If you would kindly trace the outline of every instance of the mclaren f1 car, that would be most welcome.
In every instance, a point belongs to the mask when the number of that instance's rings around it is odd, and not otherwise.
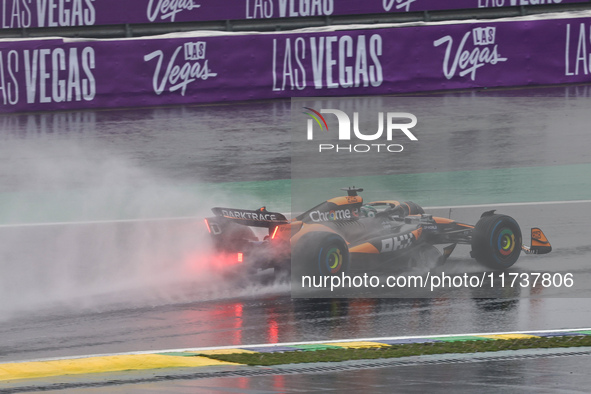
[[[365,203],[359,194],[363,189],[351,187],[343,189],[347,194],[323,202],[289,220],[281,213],[267,211],[265,207],[255,210],[249,210],[217,207],[212,209],[215,216],[206,218],[205,222],[214,244],[216,251],[232,258],[249,272],[271,268],[289,273],[291,267],[310,274],[327,275],[340,275],[360,265],[377,264],[382,267],[403,269],[424,265],[427,259],[433,265],[444,264],[458,243],[471,245],[471,257],[490,268],[504,270],[516,263],[522,251],[528,254],[547,254],[553,249],[541,229],[531,228],[531,246],[523,245],[520,227],[512,217],[489,211],[483,213],[475,225],[462,223],[446,218],[426,214],[422,207],[415,203],[387,200]],[[264,233],[259,236],[252,230],[258,226]]]

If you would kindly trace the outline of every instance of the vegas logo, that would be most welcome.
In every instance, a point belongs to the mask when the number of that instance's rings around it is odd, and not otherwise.
[[[465,33],[457,48],[454,49],[454,40],[452,36],[448,35],[434,41],[434,46],[438,47],[445,44],[445,52],[443,64],[443,73],[447,79],[453,78],[457,73],[462,77],[469,75],[472,81],[476,80],[476,75],[478,70],[486,65],[496,65],[502,62],[506,62],[508,59],[501,56],[496,41],[496,27],[479,27],[471,30]],[[468,42],[470,37],[472,37],[473,49],[468,49]]]
[[[156,66],[153,77],[153,89],[157,95],[162,94],[167,87],[170,92],[180,91],[182,96],[185,96],[188,85],[198,80],[205,80],[218,76],[209,67],[206,57],[206,42],[201,41],[197,42],[188,42],[176,48],[172,56],[164,69],[163,65],[165,56],[162,50],[158,50],[144,56],[144,61],[148,62],[155,59],[157,60]],[[181,52],[183,53],[184,63],[178,65]]]
[[[199,8],[200,4],[195,4],[193,0],[150,0],[147,9],[147,15],[150,22],[155,22],[159,17],[161,21],[169,18],[170,22],[174,22],[177,14],[183,11],[190,11]]]
[[[406,12],[409,12],[412,4],[418,0],[382,0],[383,9],[388,12],[392,10],[393,6],[395,5],[396,10],[398,10],[402,9]]]

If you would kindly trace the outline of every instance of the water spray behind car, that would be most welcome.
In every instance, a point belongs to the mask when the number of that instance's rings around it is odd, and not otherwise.
[[[203,236],[203,218],[212,202],[225,201],[225,196],[211,194],[206,186],[191,185],[190,191],[151,174],[124,157],[105,155],[98,146],[60,141],[61,157],[49,156],[45,150],[23,152],[22,156],[35,157],[34,163],[27,159],[12,186],[21,198],[3,202],[0,208],[4,223],[0,228],[0,311],[4,317],[12,313],[57,305],[61,306],[102,308],[114,304],[132,305],[183,302],[199,299],[232,296],[232,288],[211,268],[206,256],[210,246],[209,238]]]

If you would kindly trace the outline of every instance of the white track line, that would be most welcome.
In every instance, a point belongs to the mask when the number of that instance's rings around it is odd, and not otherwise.
[[[582,328],[574,329],[570,328],[568,329],[530,330],[518,331],[478,333],[454,334],[437,335],[437,334],[418,336],[407,336],[391,337],[369,338],[313,341],[293,342],[266,344],[260,344],[246,345],[248,344],[225,346],[211,347],[189,348],[128,352],[87,355],[66,357],[45,358],[11,362],[9,361],[0,363],[0,365],[7,363],[44,362],[48,361],[80,359],[94,357],[108,357],[126,355],[142,355],[164,353],[199,352],[215,350],[219,350],[245,348],[257,348],[282,346],[315,345],[348,342],[373,342],[410,339],[447,338],[451,337],[470,336],[506,335],[523,334],[532,334],[572,332],[587,331],[591,331],[591,328]]]
[[[571,201],[559,201],[537,202],[532,202],[510,203],[501,203],[470,205],[447,206],[443,206],[423,207],[425,209],[439,209],[462,208],[480,208],[497,207],[520,206],[526,206],[545,205],[568,204],[591,203],[591,200],[573,200]]]

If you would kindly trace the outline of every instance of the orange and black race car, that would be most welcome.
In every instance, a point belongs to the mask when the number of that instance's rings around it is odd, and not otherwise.
[[[365,203],[359,194],[363,189],[353,187],[343,189],[348,195],[327,200],[290,220],[280,213],[267,211],[265,207],[255,210],[248,210],[216,207],[211,210],[216,216],[204,219],[217,251],[233,257],[249,271],[271,268],[289,273],[290,267],[306,274],[336,275],[371,263],[383,268],[425,268],[429,270],[445,262],[458,243],[471,245],[471,257],[493,269],[506,269],[515,264],[522,250],[528,254],[547,254],[553,249],[541,229],[531,228],[531,246],[523,245],[520,227],[513,218],[490,211],[483,213],[475,225],[464,224],[447,218],[435,217],[424,212],[423,208],[412,202],[401,202],[388,200]],[[251,227],[268,228],[260,240]],[[441,252],[433,245],[442,245]]]

